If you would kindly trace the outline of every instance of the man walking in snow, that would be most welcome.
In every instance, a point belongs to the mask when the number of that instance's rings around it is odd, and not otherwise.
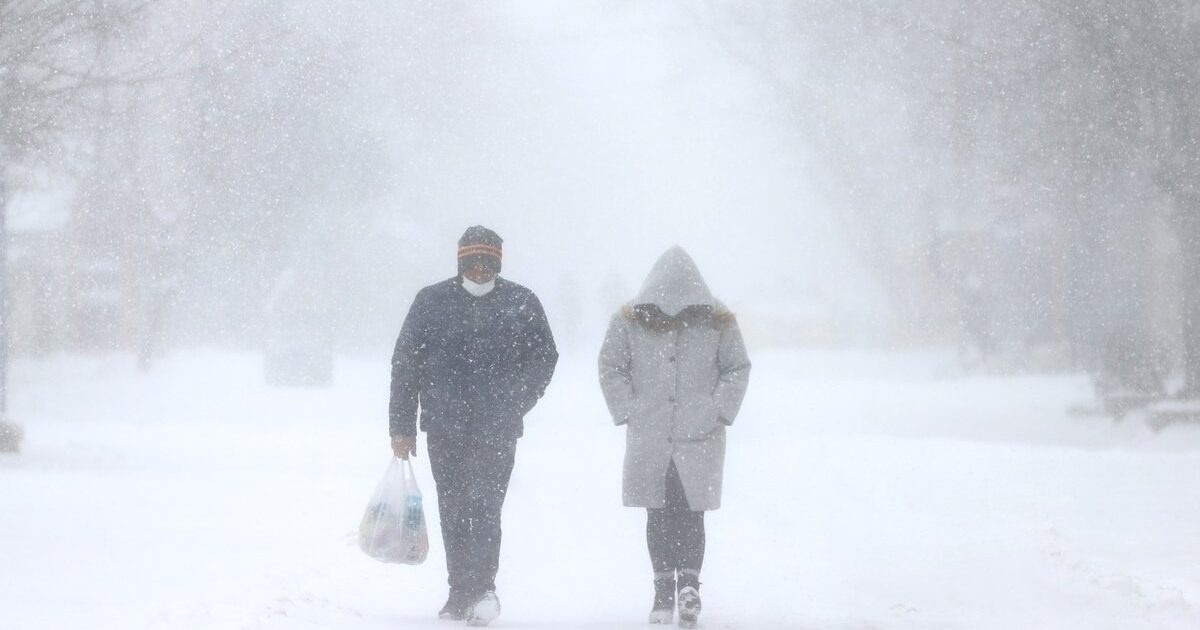
[[[390,432],[394,454],[403,460],[415,454],[418,413],[422,430],[426,431],[431,466],[436,486],[447,559],[449,597],[438,616],[443,619],[466,620],[471,625],[486,625],[501,611],[495,589],[501,534],[501,511],[513,466],[517,440],[523,434],[523,418],[541,397],[552,376],[559,355],[540,301],[529,289],[500,277],[503,240],[490,229],[474,225],[463,234],[458,243],[458,276],[420,290],[404,322],[393,354],[390,411]]]

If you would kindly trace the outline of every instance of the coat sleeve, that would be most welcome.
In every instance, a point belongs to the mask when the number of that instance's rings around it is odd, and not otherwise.
[[[527,319],[521,337],[521,344],[516,371],[517,381],[513,390],[513,394],[519,414],[523,416],[529,412],[543,395],[553,376],[559,354],[544,309],[536,296],[531,295],[522,310]]]
[[[718,365],[720,374],[713,396],[721,421],[730,426],[735,420],[747,389],[751,364],[736,320],[732,320],[723,327],[718,349]]]
[[[627,423],[632,412],[634,397],[632,382],[632,356],[628,338],[627,320],[619,313],[612,318],[602,345],[598,363],[601,388],[615,425],[621,425]]]
[[[423,295],[419,293],[409,311],[406,317],[397,340],[392,358],[390,403],[389,408],[389,431],[391,436],[415,436],[417,431],[418,400],[421,386],[426,344],[426,310]]]

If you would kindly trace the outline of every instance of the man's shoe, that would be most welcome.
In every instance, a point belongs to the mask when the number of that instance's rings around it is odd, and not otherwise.
[[[473,605],[467,615],[467,624],[471,626],[486,626],[500,614],[500,603],[496,594],[492,591],[488,591],[481,596]]]
[[[695,628],[698,622],[698,617],[701,611],[701,603],[697,588],[689,586],[680,590],[678,596],[679,628]]]
[[[470,600],[468,597],[458,593],[451,592],[445,604],[438,614],[438,619],[461,621],[467,619]]]

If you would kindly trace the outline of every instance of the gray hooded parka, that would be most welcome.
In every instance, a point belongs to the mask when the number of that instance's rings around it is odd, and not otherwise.
[[[720,507],[727,426],[734,422],[746,390],[751,366],[734,316],[711,294],[692,259],[683,249],[674,246],[660,257],[636,297],[612,318],[599,358],[600,383],[615,425],[627,425],[623,481],[623,503],[629,507],[664,508],[667,469],[673,459],[682,482],[689,507],[695,511],[716,509]]]

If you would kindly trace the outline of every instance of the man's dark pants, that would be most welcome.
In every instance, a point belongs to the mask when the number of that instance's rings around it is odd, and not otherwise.
[[[516,437],[472,434],[450,435],[430,433],[428,437],[428,451],[438,496],[441,527],[447,559],[448,581],[452,593],[467,597],[477,596],[487,591],[494,591],[501,539],[501,512],[514,463]]]

